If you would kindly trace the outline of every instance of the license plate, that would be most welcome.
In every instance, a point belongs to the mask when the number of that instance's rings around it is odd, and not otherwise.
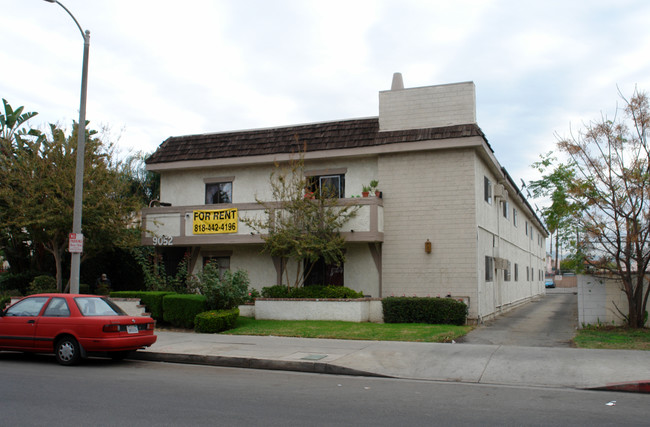
[[[138,326],[136,325],[127,325],[127,332],[130,334],[137,334],[138,332]]]

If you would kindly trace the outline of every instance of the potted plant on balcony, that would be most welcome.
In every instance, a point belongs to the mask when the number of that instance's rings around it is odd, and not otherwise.
[[[381,193],[378,189],[378,181],[376,180],[372,180],[370,183],[370,191],[374,192],[376,197],[378,197],[378,199],[381,195]]]
[[[371,189],[370,186],[364,185],[362,187],[362,196],[364,197],[368,197]]]

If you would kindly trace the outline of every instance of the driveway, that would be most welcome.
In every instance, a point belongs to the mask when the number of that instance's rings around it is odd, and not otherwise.
[[[577,301],[576,289],[547,289],[545,296],[508,312],[480,326],[462,338],[457,342],[476,344],[484,344],[537,347],[571,347],[571,340],[575,335],[578,324]]]

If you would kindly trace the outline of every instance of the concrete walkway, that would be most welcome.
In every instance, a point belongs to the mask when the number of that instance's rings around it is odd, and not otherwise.
[[[151,348],[134,353],[135,359],[260,369],[269,369],[332,374],[380,376],[411,379],[509,385],[572,388],[608,388],[623,387],[630,391],[648,391],[650,382],[650,352],[613,350],[597,350],[496,345],[418,343],[404,342],[366,341],[244,336],[157,331],[158,340]]]
[[[517,346],[544,347],[560,347],[569,348],[578,326],[577,297],[574,287],[570,293],[560,289],[547,289],[547,295],[506,313],[478,327],[457,341],[472,344],[487,344]]]

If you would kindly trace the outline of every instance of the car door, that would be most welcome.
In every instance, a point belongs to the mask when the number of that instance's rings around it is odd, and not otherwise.
[[[40,316],[39,317],[35,326],[34,343],[34,349],[42,351],[52,350],[53,346],[53,341],[60,331],[69,329],[71,325],[71,313],[65,297],[52,297]]]
[[[34,338],[38,317],[49,297],[27,297],[7,309],[0,319],[0,347],[10,349],[33,349],[34,345]]]

